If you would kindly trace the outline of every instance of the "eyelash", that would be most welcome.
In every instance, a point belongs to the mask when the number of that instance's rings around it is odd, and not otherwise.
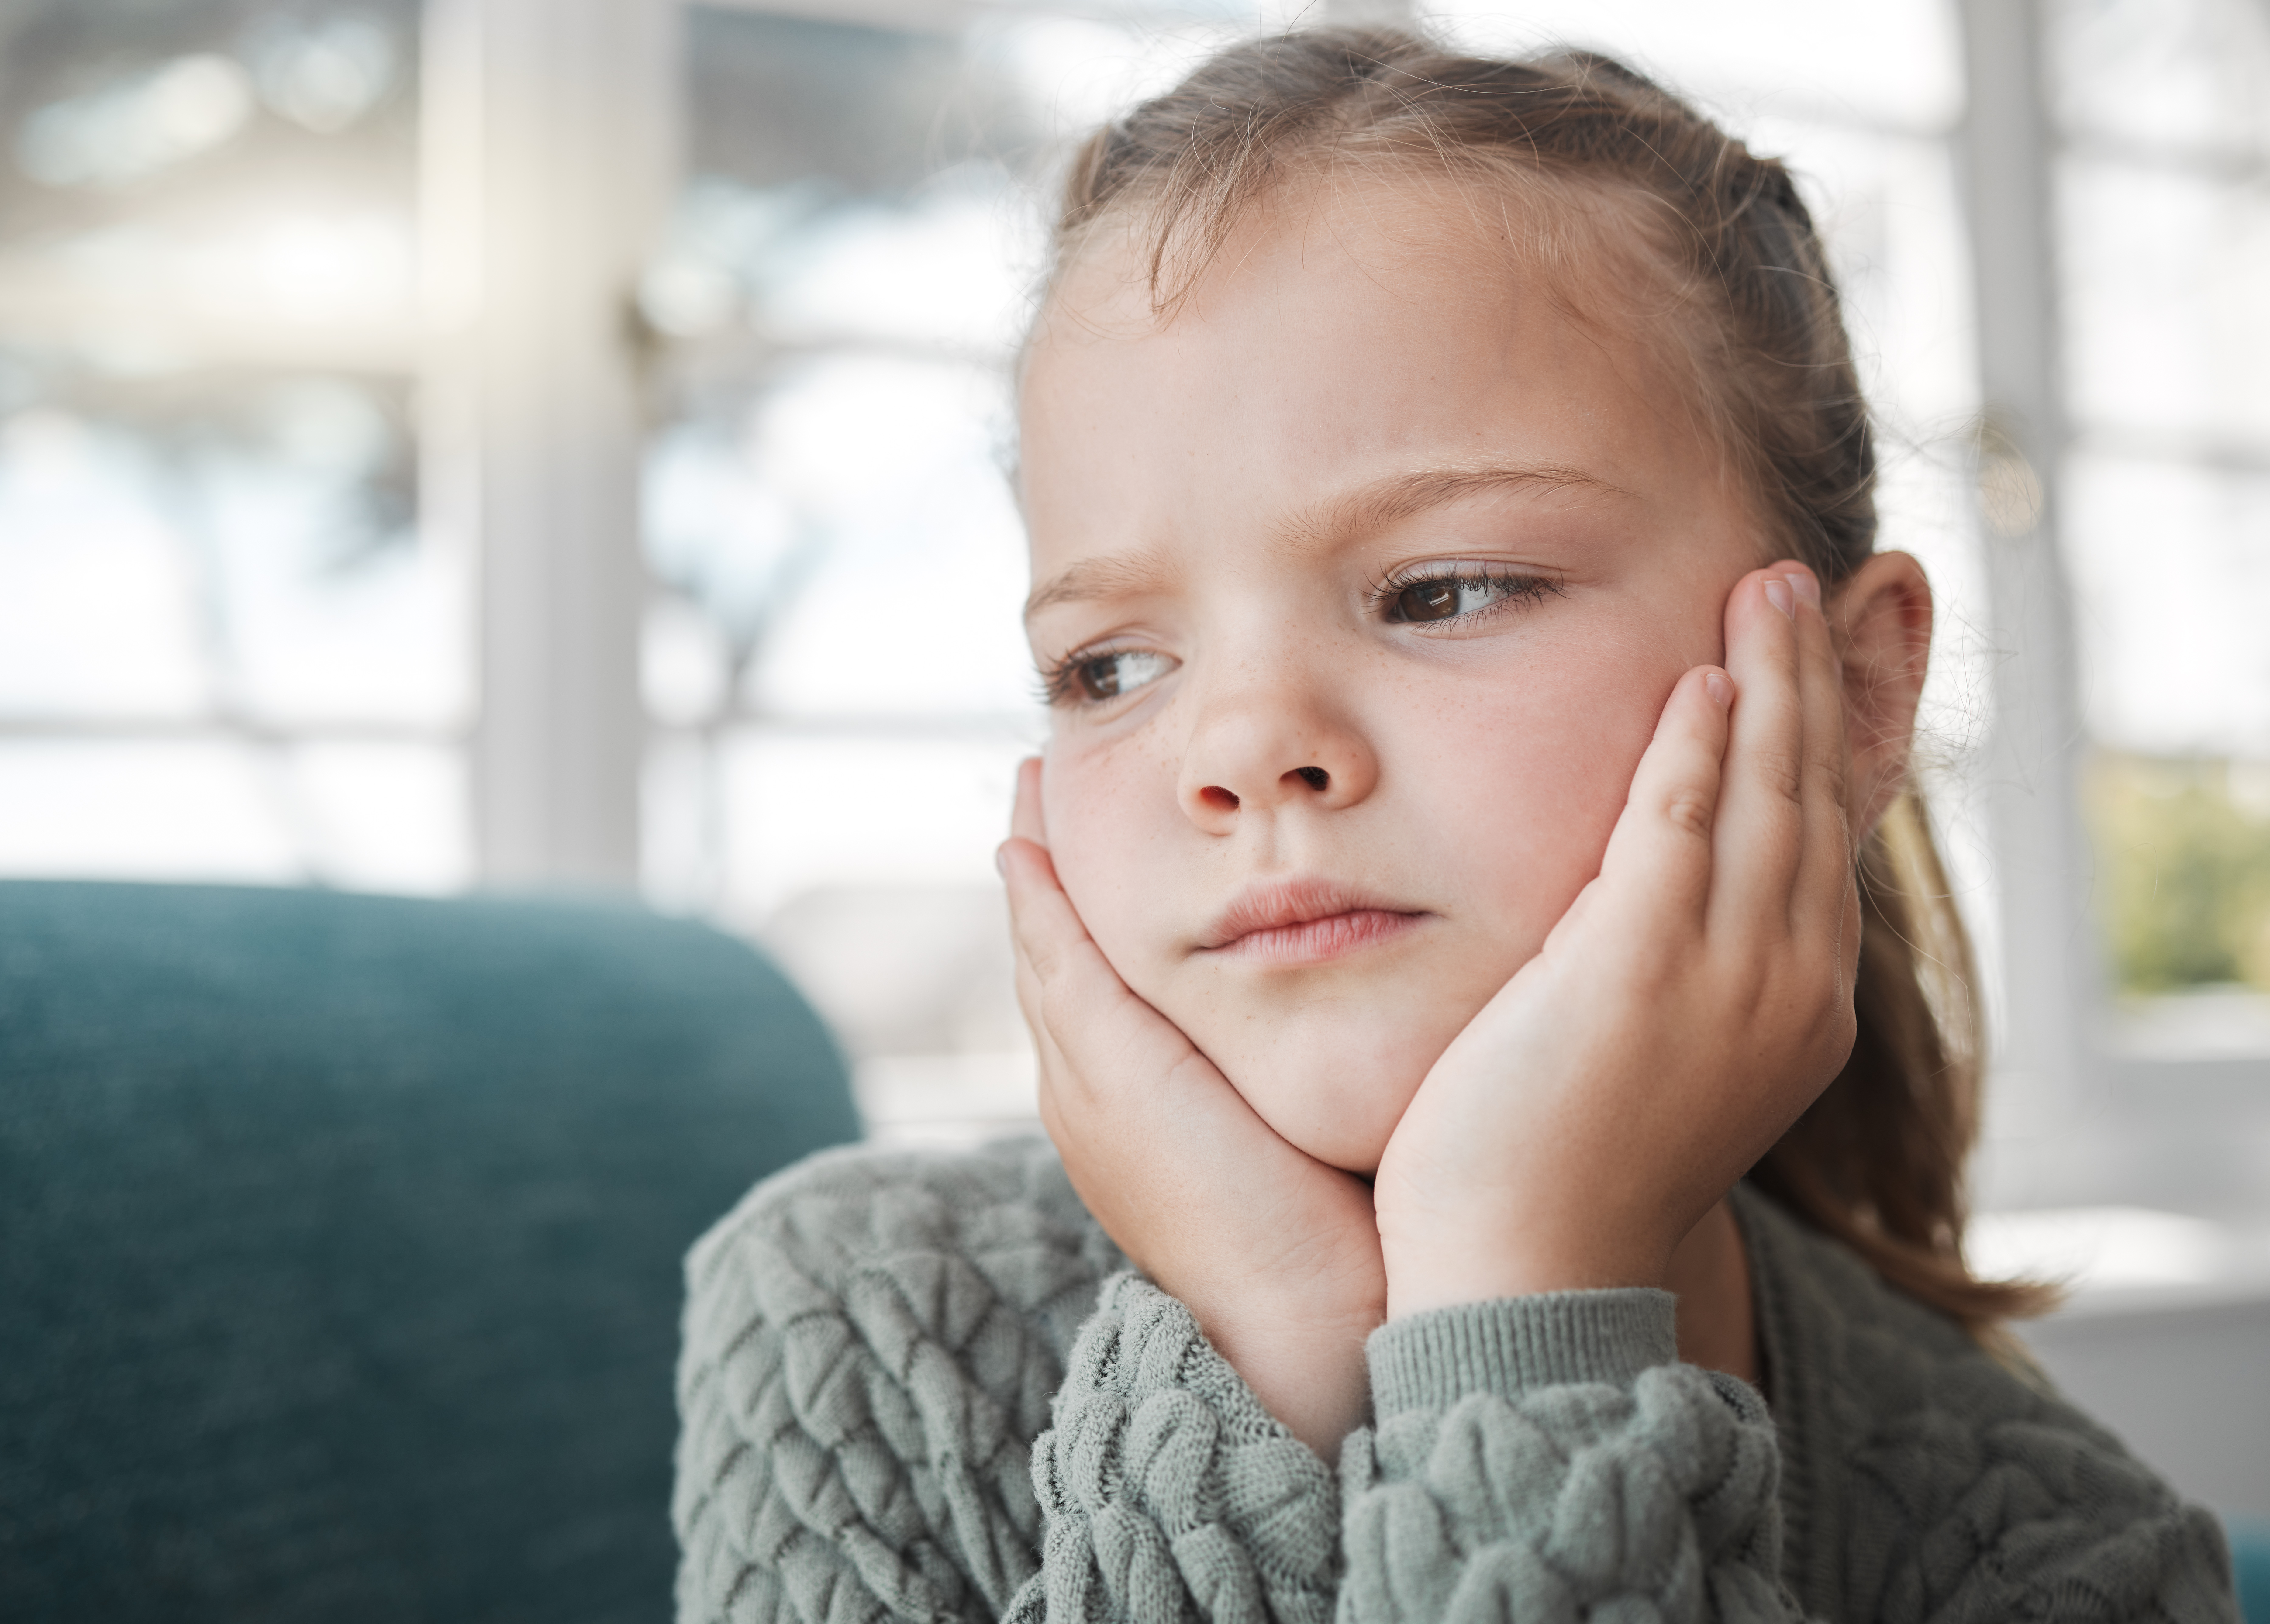
[[[1367,590],[1367,598],[1373,611],[1391,624],[1450,625],[1498,612],[1509,607],[1562,594],[1563,588],[1552,580],[1499,566],[1461,564],[1448,567],[1421,567],[1380,580]],[[1395,599],[1412,588],[1440,583],[1479,590],[1499,589],[1492,603],[1431,622],[1394,619],[1391,612]],[[1077,692],[1080,668],[1117,656],[1149,653],[1144,649],[1115,648],[1109,645],[1077,649],[1041,674],[1041,701],[1050,708],[1067,704],[1091,705],[1108,701],[1086,698]]]
[[[1505,566],[1463,561],[1451,564],[1421,565],[1376,582],[1368,591],[1373,610],[1391,624],[1446,626],[1472,620],[1515,606],[1562,595],[1564,589],[1551,578],[1523,573]],[[1399,619],[1392,612],[1396,598],[1413,588],[1437,584],[1482,590],[1497,589],[1492,602],[1482,606],[1435,620]]]
[[[1041,698],[1043,704],[1050,708],[1069,704],[1086,706],[1109,702],[1109,699],[1091,699],[1078,692],[1079,677],[1082,667],[1118,656],[1141,655],[1151,652],[1139,648],[1116,648],[1108,644],[1075,650],[1041,674]]]

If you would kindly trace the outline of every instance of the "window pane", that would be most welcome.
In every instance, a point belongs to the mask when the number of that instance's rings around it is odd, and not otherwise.
[[[0,714],[182,718],[202,716],[294,723],[346,720],[450,727],[465,708],[459,570],[416,533],[405,380],[199,374],[121,378],[85,362],[52,357],[15,368],[30,401],[0,422]]]
[[[8,810],[0,819],[0,871],[297,880],[433,891],[467,879],[465,772],[456,745],[470,707],[463,564],[419,536],[413,402],[419,0],[261,4],[235,0],[33,0],[0,18],[0,125],[8,140],[0,172],[0,742]]]
[[[2270,447],[2270,192],[2194,171],[2113,162],[2068,160],[2059,174],[2070,406],[2083,434],[2114,434],[2200,453],[2237,446]]]
[[[2097,897],[2118,984],[2129,993],[2154,994],[2237,982],[2270,991],[2270,641],[2260,630],[2270,610],[2270,474],[2231,474],[2173,463],[2082,455],[2070,467],[2066,531],[2078,597],[2086,717],[2101,748],[2089,775],[2088,807],[2102,855]],[[2175,1028],[2164,1016],[2147,1034],[2162,1048]]]
[[[0,172],[0,286],[15,337],[35,314],[49,341],[63,334],[149,363],[212,353],[233,340],[286,348],[291,329],[352,318],[402,320],[410,294],[416,137],[417,0],[374,0],[286,7],[198,0],[153,7],[138,0],[33,0],[0,19],[0,117],[12,159]],[[122,322],[112,300],[137,300]]]
[[[2058,202],[2067,398],[2079,441],[2065,469],[2061,533],[2075,588],[2084,715],[2098,749],[2087,778],[2087,809],[2100,860],[2096,900],[2118,986],[2147,996],[2240,983],[2270,992],[2270,808],[2259,789],[2270,747],[2270,434],[2260,381],[2270,363],[2270,328],[2260,291],[2270,285],[2270,208],[2249,171],[2270,153],[2270,12],[2244,0],[2061,0],[2048,11],[2053,104],[2067,152],[2059,163]],[[2262,1020],[2233,1018],[2229,1003],[2193,998],[2146,1017],[2134,1034],[2155,1049],[2196,1049],[2182,1032],[2270,1030]]]
[[[730,710],[778,716],[1021,711],[1030,701],[1016,606],[1022,591],[1022,545],[1000,457],[1006,417],[1004,364],[1017,340],[1037,250],[1028,203],[1011,169],[1029,160],[1038,130],[1013,70],[965,40],[695,8],[688,16],[692,170],[667,248],[642,290],[650,317],[682,340],[673,358],[674,413],[650,446],[646,498],[647,555],[670,602],[650,619],[647,663],[649,709],[681,725]]]
[[[2164,151],[2187,149],[2236,157],[2270,155],[2270,13],[2256,0],[2052,0],[2044,10],[2050,56],[2051,98],[2058,123],[2077,137]]]
[[[430,893],[460,888],[469,879],[463,762],[456,751],[442,746],[343,743],[295,746],[226,739],[60,739],[0,742],[0,873],[330,884],[359,888]]]
[[[2154,995],[2236,984],[2270,991],[2270,775],[2260,763],[2103,752],[2094,760],[2088,785],[2089,811],[2108,855],[2098,896],[2122,987],[2131,993]],[[2227,999],[2191,1005],[2228,1028],[2252,1033],[2258,1053],[2265,1029],[2259,1009],[2250,1019]],[[2184,1023],[2164,1014],[2151,1024],[2157,1046],[2197,1047],[2197,1020]]]
[[[238,742],[137,741],[123,743],[68,741],[0,743],[0,871],[19,875],[290,881],[304,877],[296,860],[290,792],[278,760],[270,753]]]
[[[2270,473],[2228,473],[2183,463],[2082,453],[2067,468],[2065,537],[2078,601],[2085,712],[2094,738],[2118,750],[2152,755],[2270,756]]]
[[[933,728],[899,736],[751,731],[731,736],[712,757],[721,768],[715,786],[728,841],[722,886],[732,919],[760,923],[762,939],[820,1008],[856,1059],[855,1081],[871,1129],[883,1138],[956,1138],[1032,1127],[1036,1110],[1029,1046],[1016,1007],[1005,909],[990,854],[1003,837],[1017,763],[1035,740],[981,728],[954,736]]]
[[[303,745],[287,754],[299,840],[309,879],[353,889],[432,894],[459,890],[472,882],[467,774],[462,752],[446,745],[338,741]]]
[[[216,697],[204,631],[199,561],[147,485],[154,482],[141,441],[42,402],[19,410],[0,425],[0,705],[11,712],[60,716],[98,713],[184,718],[206,711]]]
[[[1760,103],[1806,106],[1864,120],[1929,130],[1949,124],[1961,113],[1962,90],[1955,7],[1942,0],[1900,0],[1866,5],[1821,5],[1807,0],[1741,0],[1741,4],[1700,6],[1676,0],[1547,0],[1510,8],[1498,0],[1422,0],[1417,10],[1443,25],[1454,36],[1490,50],[1525,50],[1562,42],[1606,50],[1687,93],[1712,99],[1720,112],[1754,110]]]

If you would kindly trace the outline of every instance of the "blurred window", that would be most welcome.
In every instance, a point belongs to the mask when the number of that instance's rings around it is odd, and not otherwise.
[[[540,591],[473,601],[479,524],[438,510],[478,487],[419,425],[455,421],[431,334],[457,270],[415,224],[480,177],[440,108],[465,80],[486,0],[17,0],[0,24],[0,872],[248,879],[442,891],[512,873],[483,815],[523,739],[478,710],[484,654],[597,641]],[[651,897],[764,935],[845,1031],[872,1101],[960,1098],[962,1116],[1020,1111],[1030,1097],[990,858],[1014,768],[1044,727],[1016,616],[1025,564],[1007,481],[1008,368],[1041,264],[1040,192],[1067,135],[1176,74],[1224,37],[1331,12],[1285,0],[741,0],[685,7],[674,110],[628,71],[598,123],[677,115],[680,182],[634,298],[642,344],[588,300],[579,352],[643,389],[643,604],[639,696],[645,725],[638,866]],[[2074,591],[2096,916],[2113,984],[2138,997],[2136,1042],[2270,1053],[2270,16],[2258,0],[2050,0],[2038,9],[2053,146],[2067,451],[2057,470],[2060,545]],[[1659,76],[1798,171],[1838,263],[1862,370],[1882,422],[1884,541],[1920,553],[1941,590],[1925,763],[1962,897],[1992,966],[2004,941],[1981,790],[2000,662],[2036,653],[1998,647],[1976,495],[1980,348],[1955,154],[1967,101],[1956,0],[1825,7],[1802,0],[1439,0],[1421,13],[1476,46],[1599,45]],[[557,742],[603,706],[582,693],[516,726]],[[630,456],[627,411],[587,413],[593,461]],[[2035,1000],[2075,1032],[2096,1014],[2086,986]],[[590,17],[671,17],[662,0],[575,1]],[[577,221],[561,214],[529,259],[549,277]],[[2012,965],[2061,926],[2013,918]],[[575,805],[572,775],[521,787],[535,805]],[[588,243],[579,287],[612,289],[617,268]],[[631,713],[628,670],[593,679]],[[530,580],[569,565],[533,543]],[[515,177],[542,169],[523,126]]]
[[[0,868],[7,871],[313,880],[402,889],[445,890],[468,880],[462,734],[467,705],[461,570],[421,541],[415,520],[412,372],[419,6],[412,0],[267,6],[185,0],[156,10],[133,0],[33,0],[0,18]]]
[[[2100,856],[2096,901],[2119,990],[2132,996],[2187,992],[2189,1006],[2137,1011],[2130,1034],[2152,1048],[2242,1047],[2270,1053],[2270,11],[2251,0],[2058,0],[2046,13],[2054,121],[2067,397],[2073,439],[2065,474],[2064,536],[2075,585],[2085,716],[2095,745],[2086,798]]]

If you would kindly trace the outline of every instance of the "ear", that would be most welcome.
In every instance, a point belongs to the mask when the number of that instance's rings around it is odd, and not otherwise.
[[[1834,591],[1827,613],[1842,658],[1847,731],[1851,760],[1851,813],[1855,841],[1865,841],[1905,783],[1917,713],[1926,671],[1934,612],[1930,586],[1919,562],[1903,552],[1874,553]]]

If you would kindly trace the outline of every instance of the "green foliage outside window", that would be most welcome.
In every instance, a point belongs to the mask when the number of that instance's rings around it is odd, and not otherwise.
[[[2198,986],[2244,983],[2270,992],[2270,770],[2260,765],[2212,760],[2162,760],[2107,753],[2093,764],[2087,797],[2099,855],[2097,901],[2110,937],[2119,989],[2131,995],[2153,995]]]

